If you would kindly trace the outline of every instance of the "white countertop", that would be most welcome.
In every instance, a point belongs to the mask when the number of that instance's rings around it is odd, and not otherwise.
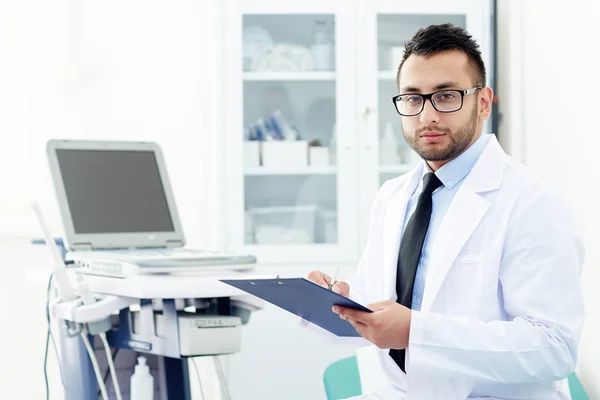
[[[159,274],[135,275],[124,279],[87,275],[86,279],[94,293],[98,293],[137,298],[153,299],[182,298],[201,298],[247,296],[245,292],[219,281],[220,279],[275,278],[273,274],[262,274],[252,271],[214,271],[191,274]]]

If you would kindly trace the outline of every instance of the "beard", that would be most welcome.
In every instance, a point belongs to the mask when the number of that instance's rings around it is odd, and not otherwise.
[[[403,129],[405,140],[413,150],[422,158],[427,161],[447,161],[455,158],[459,155],[469,146],[477,132],[477,120],[478,110],[475,106],[470,119],[454,132],[447,128],[439,127],[426,127],[415,130],[412,134],[407,134],[405,129]],[[421,143],[417,140],[423,131],[434,131],[444,133],[451,143],[442,148],[438,148],[434,146],[429,146],[425,143]]]

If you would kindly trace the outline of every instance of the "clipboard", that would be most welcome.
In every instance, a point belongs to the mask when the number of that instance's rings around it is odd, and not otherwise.
[[[258,297],[268,302],[315,324],[339,337],[359,337],[360,335],[350,323],[341,318],[330,309],[335,305],[351,308],[367,312],[373,311],[341,295],[316,284],[304,278],[278,278],[276,279],[233,279],[220,281]]]

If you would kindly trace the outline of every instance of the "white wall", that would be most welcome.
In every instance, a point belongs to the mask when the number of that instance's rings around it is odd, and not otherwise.
[[[506,79],[501,87],[500,102],[506,118],[500,132],[507,148],[514,154],[521,157],[536,173],[559,189],[574,206],[581,216],[586,237],[587,257],[583,274],[583,287],[588,316],[581,341],[578,373],[592,400],[600,398],[600,348],[597,341],[600,336],[600,297],[598,289],[600,282],[600,211],[597,200],[600,170],[597,160],[600,139],[597,117],[600,112],[596,98],[600,90],[597,61],[600,37],[597,28],[600,18],[600,4],[596,1],[577,0],[566,2],[550,2],[541,0],[513,1],[499,1],[503,15],[500,25],[504,32],[504,43],[512,46],[503,49],[500,62],[504,69],[499,72],[500,79]]]
[[[25,200],[29,198],[31,186],[29,180],[31,165],[29,161],[31,137],[33,121],[32,114],[32,33],[31,14],[32,4],[31,0],[16,1],[0,0],[0,194],[0,232],[15,232],[17,224],[16,219],[26,213]]]

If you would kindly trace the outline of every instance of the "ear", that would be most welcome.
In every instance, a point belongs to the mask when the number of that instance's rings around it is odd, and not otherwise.
[[[486,120],[490,117],[493,98],[493,91],[488,85],[480,90],[479,96],[479,118],[482,120]]]

